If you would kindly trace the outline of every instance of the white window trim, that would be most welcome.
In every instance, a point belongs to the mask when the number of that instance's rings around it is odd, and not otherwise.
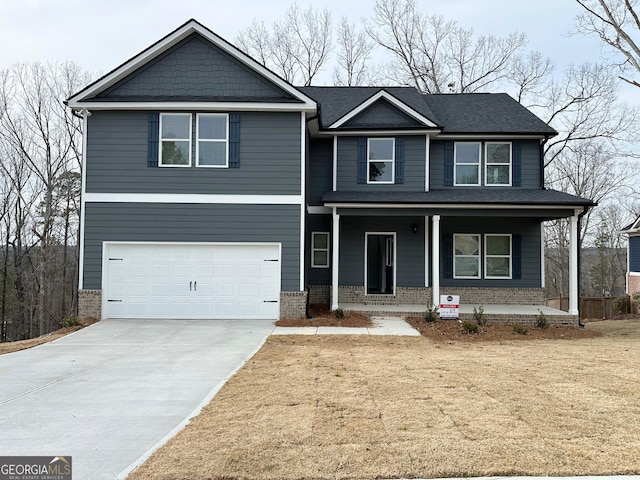
[[[367,168],[366,172],[367,184],[395,184],[395,137],[374,137],[367,139]],[[390,140],[392,143],[392,159],[377,159],[371,160],[369,155],[370,149],[370,140]],[[370,163],[374,162],[388,162],[391,161],[391,173],[392,173],[390,181],[372,181],[369,174],[370,170]]]
[[[326,269],[330,268],[331,261],[330,260],[330,232],[311,232],[311,264],[312,268],[326,268]],[[317,265],[315,262],[315,251],[327,251],[327,265]],[[327,238],[327,245],[326,249],[320,248],[316,248],[314,239],[316,235],[325,235]]]
[[[454,182],[454,186],[479,186],[482,184],[481,180],[481,176],[482,168],[481,170],[482,160],[482,142],[454,142],[454,157],[453,161],[454,165],[453,178]],[[476,165],[478,172],[478,179],[477,183],[467,184],[457,183],[457,168],[458,164],[457,159],[457,147],[462,144],[477,145],[478,149],[478,163],[460,163],[460,165]]]
[[[513,251],[512,234],[497,234],[493,233],[491,234],[484,234],[484,265],[485,279],[500,279],[505,280],[512,279],[513,273]],[[487,237],[509,237],[509,255],[487,255]],[[487,258],[506,258],[509,258],[509,276],[491,276],[487,275],[488,270],[487,267]]]
[[[228,113],[196,113],[196,166],[204,168],[229,168],[229,117]],[[202,117],[225,117],[226,127],[225,126],[226,134],[225,139],[200,139],[199,124],[199,119]],[[208,165],[200,164],[199,159],[199,154],[200,142],[215,143],[225,143],[225,165]]]
[[[484,177],[485,181],[485,186],[490,187],[499,187],[512,186],[512,173],[513,157],[512,142],[490,141],[492,142],[485,142],[484,152],[485,164],[485,173]],[[502,163],[495,163],[489,162],[487,151],[489,145],[502,145],[505,144],[509,144],[509,163],[508,163],[509,170],[508,179],[508,183],[495,183],[497,184],[488,183],[488,167],[491,165],[500,166],[504,166],[508,164]]]
[[[453,279],[482,279],[482,274],[481,268],[482,266],[481,262],[482,250],[482,243],[481,245],[482,237],[480,234],[472,233],[462,233],[458,234],[453,234],[453,250],[452,254],[453,258]],[[478,238],[478,255],[456,255],[456,238],[461,236],[474,236]],[[478,262],[478,276],[462,276],[456,275],[456,257],[473,258],[477,258]]]
[[[159,137],[158,160],[158,167],[175,168],[187,168],[191,167],[192,159],[192,113],[178,112],[173,113],[161,112],[159,116]],[[188,151],[189,153],[189,163],[184,165],[168,164],[162,164],[162,145],[164,140],[169,141],[188,141],[189,145]],[[184,116],[189,115],[189,133],[188,138],[162,139],[162,124],[164,116]]]

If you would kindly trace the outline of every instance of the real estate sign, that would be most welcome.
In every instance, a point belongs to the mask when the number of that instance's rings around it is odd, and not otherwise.
[[[441,319],[453,319],[457,320],[459,317],[459,301],[460,297],[457,295],[440,295],[440,303],[439,310]]]

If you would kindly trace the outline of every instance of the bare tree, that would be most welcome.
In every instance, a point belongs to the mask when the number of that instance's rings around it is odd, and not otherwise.
[[[325,67],[332,47],[331,15],[327,8],[321,11],[317,10],[311,5],[303,11],[294,3],[288,9],[283,20],[274,22],[269,31],[263,22],[254,21],[251,26],[236,37],[236,42],[238,46],[290,83],[297,84],[310,85],[318,73]]]
[[[621,72],[620,79],[639,88],[640,82],[632,77],[640,75],[640,20],[636,0],[575,0],[582,7],[583,11],[577,18],[576,32],[598,37],[601,41],[615,53],[619,59],[616,63]]]
[[[347,17],[342,17],[340,23],[337,28],[337,43],[338,49],[336,56],[338,65],[334,71],[334,84],[348,86],[363,85],[371,80],[371,72],[369,66],[369,60],[374,48],[374,44],[366,33],[361,30],[357,31],[354,23],[348,21]]]
[[[427,15],[418,11],[415,0],[376,0],[372,19],[367,25],[367,31],[374,41],[391,55],[392,60],[387,69],[389,78],[399,84],[414,86],[424,93],[437,93],[456,92],[463,93],[484,92],[494,88],[508,78],[513,61],[526,44],[526,35],[516,32],[502,38],[491,35],[476,37],[472,30],[462,28],[454,21],[445,21],[442,16]]]

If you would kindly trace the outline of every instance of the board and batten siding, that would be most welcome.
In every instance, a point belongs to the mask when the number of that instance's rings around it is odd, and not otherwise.
[[[430,144],[430,190],[436,190],[450,188],[462,188],[466,189],[477,188],[509,188],[540,189],[540,160],[539,141],[535,140],[519,140],[521,147],[521,187],[494,187],[490,186],[466,187],[445,186],[444,147],[446,141],[438,140],[433,140]],[[484,159],[481,165],[481,176],[484,181],[485,166]],[[482,156],[484,157],[484,144],[482,150]],[[490,140],[493,142],[501,140]],[[506,141],[513,142],[512,140],[504,140]]]
[[[322,197],[327,192],[332,191],[333,187],[333,138],[329,139],[312,139],[309,143],[309,166],[307,174],[308,181],[307,196],[307,204],[317,206],[322,205]]]
[[[86,174],[86,191],[90,193],[162,193],[282,195],[295,195],[301,193],[301,126],[299,113],[265,112],[240,113],[240,168],[208,168],[195,166],[195,142],[192,142],[192,167],[147,167],[148,126],[148,112],[96,111],[88,119]],[[191,137],[195,138],[195,127]]]
[[[484,246],[484,234],[521,234],[521,279],[462,279],[440,278],[441,286],[470,287],[527,288],[541,288],[541,236],[540,221],[536,219],[531,219],[508,217],[509,218],[448,217],[442,216],[440,224],[441,234],[480,234]],[[441,268],[445,265],[445,259],[444,242],[441,242],[440,261]],[[484,272],[484,249],[481,253],[481,268]]]
[[[104,241],[139,242],[211,242],[280,243],[282,247],[282,291],[298,291],[300,283],[300,207],[295,205],[235,205],[199,204],[107,203],[86,203],[85,210],[83,289],[102,289],[102,245]]]
[[[398,287],[424,287],[425,278],[424,271],[425,238],[424,231],[424,217],[366,217],[340,216],[340,245],[339,254],[340,258],[339,285],[364,286],[365,245],[365,232],[396,232],[396,282]],[[418,224],[418,233],[413,233],[413,224]]]
[[[426,143],[426,136],[402,136],[405,142],[404,149],[404,184],[358,184],[357,169],[357,153],[358,137],[338,137],[337,182],[337,190],[358,192],[379,190],[384,191],[425,191]],[[394,137],[392,135],[383,138]]]

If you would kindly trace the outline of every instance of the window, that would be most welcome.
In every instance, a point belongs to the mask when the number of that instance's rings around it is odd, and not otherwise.
[[[511,235],[485,235],[485,278],[511,278],[512,273],[512,260]]]
[[[228,114],[197,114],[197,125],[196,129],[197,143],[197,166],[213,167],[224,168],[228,167]]]
[[[160,116],[160,140],[161,144],[160,153],[160,165],[165,166],[182,167],[191,165],[191,114],[173,113],[162,113]]]
[[[312,268],[329,268],[329,232],[312,232]]]
[[[368,183],[377,183],[394,184],[394,164],[395,142],[393,138],[377,138],[375,139],[368,139],[368,154],[367,158],[368,178]]]
[[[480,185],[480,170],[481,144],[478,142],[471,142],[465,143],[459,142],[455,144],[454,159],[454,177],[456,186],[471,186]]]
[[[454,270],[453,272],[454,278],[480,278],[480,235],[458,234],[454,236]]]
[[[499,143],[487,142],[485,145],[485,159],[486,164],[485,185],[511,186],[511,143]]]

